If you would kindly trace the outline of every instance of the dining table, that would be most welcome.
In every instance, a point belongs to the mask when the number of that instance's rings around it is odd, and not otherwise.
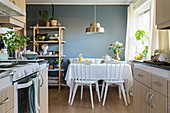
[[[100,80],[106,80],[107,78],[106,69],[106,65],[109,66],[106,64],[97,64],[93,63],[92,65],[91,63],[91,79]],[[131,65],[127,64],[125,64],[124,67],[124,73],[123,78],[125,82],[125,87],[127,94],[128,102],[130,105],[129,91],[130,89],[133,85],[133,79]],[[67,72],[65,78],[66,81],[68,86],[71,88],[73,87],[73,83],[74,83],[73,79],[75,79],[74,76],[75,78],[74,73],[74,67],[73,63],[70,63],[68,67]],[[112,67],[114,65],[113,63]]]

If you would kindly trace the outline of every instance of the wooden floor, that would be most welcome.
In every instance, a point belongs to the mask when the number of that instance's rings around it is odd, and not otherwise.
[[[102,102],[99,103],[97,98],[97,94],[95,90],[95,88],[93,88],[94,104],[94,111],[91,107],[90,95],[88,87],[85,87],[84,90],[83,100],[80,99],[80,87],[77,91],[77,93],[75,99],[75,100],[72,106],[68,104],[69,87],[64,87],[59,91],[58,89],[54,88],[49,88],[49,113],[133,113],[133,108],[132,110],[133,105],[131,96],[131,104],[128,106],[126,106],[123,99],[119,99],[117,87],[113,86],[115,87],[109,87],[108,95],[107,96],[106,103],[104,107],[102,106]]]

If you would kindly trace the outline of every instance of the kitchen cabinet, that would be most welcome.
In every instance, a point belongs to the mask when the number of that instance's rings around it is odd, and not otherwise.
[[[166,29],[170,28],[170,15],[169,10],[170,12],[170,6],[169,8],[170,4],[170,0],[156,0],[156,24],[158,29]]]
[[[9,87],[8,87],[0,91],[0,113],[5,113],[9,111],[9,110],[13,108],[14,104],[14,88],[15,87],[11,86]],[[11,112],[9,113],[13,113],[15,112]]]
[[[158,76],[152,73],[147,72],[136,68],[134,70],[134,95],[133,99],[134,103],[134,113],[168,113],[168,83],[168,79]],[[147,80],[147,82],[142,80]],[[139,78],[140,76],[140,80]],[[150,85],[149,83],[150,81]],[[169,112],[170,113],[170,110]]]
[[[39,71],[40,76],[41,74],[40,87],[40,113],[48,113],[48,69],[46,68],[42,69]]]
[[[25,0],[8,0],[23,10],[26,11],[26,5]]]
[[[134,83],[134,91],[133,95],[134,101],[133,103],[134,107],[134,113],[150,113],[150,106],[148,106],[146,99],[146,97],[148,93],[149,91],[150,93],[150,88],[149,88],[146,86],[140,83],[135,80]]]

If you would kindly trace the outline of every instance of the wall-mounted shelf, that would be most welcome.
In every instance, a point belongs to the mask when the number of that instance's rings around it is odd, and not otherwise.
[[[59,41],[39,41],[35,41],[38,43],[42,43],[42,44],[46,43],[53,44],[59,44]],[[61,44],[65,44],[67,42],[63,41],[61,41],[60,40]],[[33,41],[29,41],[32,43],[33,43]]]

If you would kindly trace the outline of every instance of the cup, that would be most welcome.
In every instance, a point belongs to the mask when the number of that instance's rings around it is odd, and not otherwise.
[[[52,55],[52,52],[49,52],[49,55]]]
[[[54,37],[57,37],[58,35],[59,34],[54,34]]]

